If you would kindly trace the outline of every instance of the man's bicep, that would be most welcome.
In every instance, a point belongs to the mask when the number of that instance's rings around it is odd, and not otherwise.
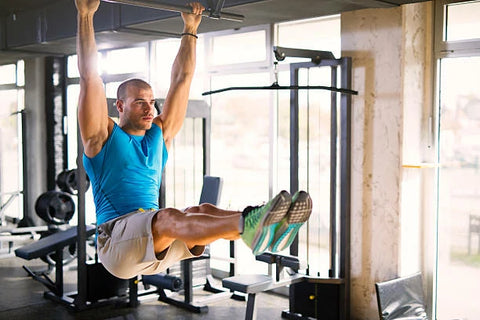
[[[108,124],[109,124],[107,104],[103,84],[100,78],[96,79],[91,79],[87,81],[81,81],[81,87],[78,106],[78,119],[83,142],[86,147],[92,143],[97,144],[102,144],[108,137]]]

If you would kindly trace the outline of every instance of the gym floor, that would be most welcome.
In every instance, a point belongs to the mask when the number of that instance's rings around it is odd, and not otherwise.
[[[24,264],[33,270],[41,270],[46,268],[46,263],[39,259],[27,261],[16,257],[0,258],[0,319],[16,320],[35,319],[61,320],[78,319],[92,320],[97,319],[123,320],[176,319],[188,320],[193,319],[227,319],[232,320],[245,319],[246,302],[223,298],[205,303],[210,308],[207,314],[196,314],[162,302],[157,301],[155,295],[141,297],[141,304],[136,308],[121,307],[110,305],[78,312],[70,311],[64,306],[43,298],[43,292],[47,290],[42,284],[30,278],[22,267]],[[256,294],[257,319],[281,319],[281,311],[288,309],[288,298],[270,293]],[[65,292],[76,291],[76,272],[69,263],[64,272],[64,284]],[[194,300],[208,299],[212,295],[197,287],[194,291]],[[49,276],[54,277],[54,270]],[[139,288],[143,288],[140,283]]]

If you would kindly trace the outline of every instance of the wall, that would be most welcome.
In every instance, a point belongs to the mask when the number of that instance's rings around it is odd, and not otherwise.
[[[421,3],[386,9],[370,9],[343,13],[341,18],[342,56],[353,57],[352,87],[360,93],[352,99],[352,137],[351,264],[351,319],[378,319],[378,313],[374,283],[398,277],[403,266],[402,259],[410,259],[408,246],[421,247],[419,207],[412,213],[415,226],[412,230],[418,234],[411,234],[416,240],[402,247],[402,188],[404,147],[419,155],[419,143],[405,145],[407,141],[417,141],[424,133],[424,121],[416,121],[415,113],[422,115],[428,90],[423,84],[430,69],[425,67],[425,44],[416,40],[424,38],[427,12],[424,8],[431,3]],[[418,262],[422,250],[413,250],[414,260]],[[420,266],[417,262],[412,269],[419,271]],[[412,20],[412,13],[417,18]]]

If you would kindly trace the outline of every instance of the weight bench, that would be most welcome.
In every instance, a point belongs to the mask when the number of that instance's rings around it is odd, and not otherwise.
[[[271,253],[266,253],[256,256],[256,260],[262,261],[272,265],[276,265],[276,271],[275,278],[270,275],[257,274],[241,275],[226,278],[222,280],[222,286],[233,291],[237,291],[248,295],[245,319],[248,320],[252,320],[256,319],[256,314],[255,299],[257,293],[262,292],[300,282],[304,280],[305,276],[297,272],[302,267],[297,257],[279,255]],[[281,277],[284,266],[289,268],[294,272],[286,277]]]
[[[52,252],[55,252],[55,265],[56,273],[55,282],[51,280],[45,272],[39,273],[34,272],[24,265],[23,267],[30,276],[44,285],[53,293],[57,296],[63,296],[63,250],[65,247],[76,243],[77,239],[77,227],[73,227],[64,231],[60,231],[30,244],[24,246],[15,250],[15,255],[26,260],[30,260],[43,257]],[[87,225],[86,227],[87,237],[92,236],[96,230],[95,226]]]

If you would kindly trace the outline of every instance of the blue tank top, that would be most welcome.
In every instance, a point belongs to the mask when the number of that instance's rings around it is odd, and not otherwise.
[[[125,214],[141,209],[159,209],[158,201],[162,172],[168,157],[162,130],[156,124],[152,124],[151,129],[147,130],[145,136],[138,136],[127,134],[116,123],[110,136],[100,152],[92,158],[83,155],[83,161],[86,172],[90,179],[94,197],[98,225]]]

